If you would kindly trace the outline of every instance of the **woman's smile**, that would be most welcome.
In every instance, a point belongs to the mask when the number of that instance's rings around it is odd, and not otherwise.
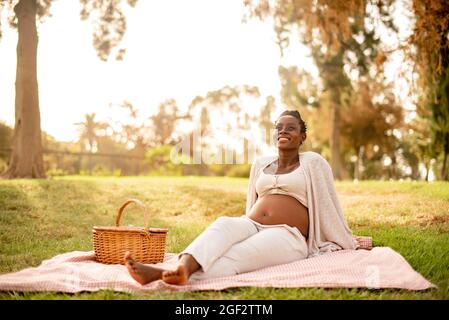
[[[278,140],[280,142],[287,142],[291,140],[290,138],[284,137],[279,137]]]

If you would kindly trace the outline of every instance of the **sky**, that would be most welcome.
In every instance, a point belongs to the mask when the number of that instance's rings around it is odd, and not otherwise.
[[[311,72],[315,71],[305,48],[298,44],[290,47],[281,59],[271,21],[263,22],[254,20],[242,25],[243,7],[241,0],[184,0],[138,1],[135,8],[131,8],[123,1],[127,19],[127,30],[120,46],[126,48],[125,60],[117,62],[111,57],[108,62],[100,61],[92,45],[92,22],[79,20],[80,1],[58,0],[51,7],[52,16],[38,26],[39,39],[38,50],[38,79],[42,129],[57,139],[63,141],[75,141],[79,135],[74,123],[83,121],[85,113],[96,112],[98,120],[106,120],[111,114],[110,104],[119,104],[125,100],[129,101],[139,110],[140,116],[147,117],[156,112],[158,105],[167,99],[174,98],[181,109],[185,108],[194,97],[228,85],[253,85],[259,87],[262,97],[274,95],[280,108],[278,65],[302,65]],[[0,120],[14,126],[14,92],[16,58],[17,32],[8,28],[7,23],[2,21],[3,37],[0,42]]]
[[[263,22],[254,19],[242,24],[244,9],[242,0],[139,0],[135,8],[131,8],[122,0],[127,22],[127,30],[120,46],[126,48],[126,53],[123,61],[115,61],[113,56],[106,62],[99,59],[92,45],[92,21],[80,21],[80,3],[75,0],[58,0],[53,2],[51,9],[52,16],[38,26],[39,39],[38,50],[38,81],[42,129],[60,141],[76,141],[79,134],[74,124],[83,121],[85,114],[95,112],[97,121],[117,120],[123,115],[115,112],[108,106],[121,104],[125,100],[131,102],[138,111],[141,118],[146,118],[155,113],[160,103],[171,98],[175,99],[181,109],[186,109],[192,98],[229,85],[250,85],[259,87],[263,99],[269,95],[275,96],[277,108],[274,114],[278,114],[283,108],[280,96],[279,65],[288,66],[295,65],[317,76],[317,71],[312,60],[307,54],[308,50],[297,41],[292,41],[281,57],[271,19]],[[17,31],[8,28],[3,11],[2,18],[3,37],[0,41],[0,120],[14,126],[14,109]],[[386,76],[395,83],[397,96],[405,108],[414,109],[413,100],[409,95],[408,83],[398,75],[401,68],[407,68],[402,53],[392,55],[390,63],[385,70]],[[400,29],[400,38],[404,39],[410,31],[410,21],[404,13],[403,1],[399,1],[395,20]],[[381,29],[382,41],[396,47],[395,40]],[[264,101],[254,107],[260,108]]]

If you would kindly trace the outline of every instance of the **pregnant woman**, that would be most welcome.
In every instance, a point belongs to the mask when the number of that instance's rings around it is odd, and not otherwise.
[[[160,279],[168,283],[180,285],[187,283],[189,279],[198,280],[235,275],[275,265],[287,263],[332,251],[344,249],[356,249],[356,243],[344,217],[338,200],[330,167],[326,160],[315,152],[298,152],[306,137],[306,126],[298,111],[284,111],[276,121],[276,128],[278,155],[259,158],[253,163],[250,174],[245,216],[237,217],[220,217],[209,226],[181,253],[174,270],[166,270],[153,265],[142,264],[135,261],[128,252],[125,256],[125,264],[131,276],[142,285]]]

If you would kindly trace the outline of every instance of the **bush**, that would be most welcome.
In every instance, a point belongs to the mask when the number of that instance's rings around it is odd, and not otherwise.
[[[233,165],[230,169],[226,174],[226,176],[248,178],[250,173],[251,165],[249,164],[241,164],[239,165]]]
[[[145,154],[145,163],[149,166],[150,175],[181,175],[181,170],[182,164],[177,164],[173,162],[170,157],[172,151],[173,145],[163,145],[161,146],[155,147],[148,150]]]
[[[107,168],[104,166],[100,164],[98,164],[93,168],[92,173],[93,176],[109,176],[113,175],[111,171]]]
[[[58,168],[52,168],[46,171],[46,175],[50,177],[60,176],[64,176],[69,174],[68,172],[62,169]]]
[[[121,175],[121,169],[114,169],[113,174],[113,176],[118,177],[122,176]]]
[[[7,168],[8,166],[6,160],[5,160],[1,158],[0,159],[0,173],[4,172]]]

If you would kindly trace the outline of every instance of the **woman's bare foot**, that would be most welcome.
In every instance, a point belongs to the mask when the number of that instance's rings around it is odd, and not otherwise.
[[[189,275],[186,267],[182,264],[181,264],[177,266],[176,270],[170,271],[163,271],[162,274],[162,280],[167,283],[172,284],[179,285],[183,285],[187,283],[188,281]]]
[[[200,267],[199,263],[196,260],[192,255],[184,253],[179,256],[178,265],[175,270],[165,271],[162,272],[162,280],[167,283],[172,284],[179,285],[183,285],[187,283],[190,275],[197,271]]]
[[[131,276],[138,282],[143,285],[158,280],[162,279],[162,275],[164,270],[149,265],[145,265],[135,261],[131,256],[130,252],[126,252],[124,259],[127,269]]]
[[[178,285],[183,285],[187,283],[191,274],[198,270],[200,266],[194,258],[189,254],[182,254],[179,260],[178,265],[175,270],[165,270],[152,266],[143,264],[135,261],[131,256],[130,252],[126,252],[124,259],[125,265],[132,278],[141,284],[144,285],[153,281],[162,279],[166,283]]]

